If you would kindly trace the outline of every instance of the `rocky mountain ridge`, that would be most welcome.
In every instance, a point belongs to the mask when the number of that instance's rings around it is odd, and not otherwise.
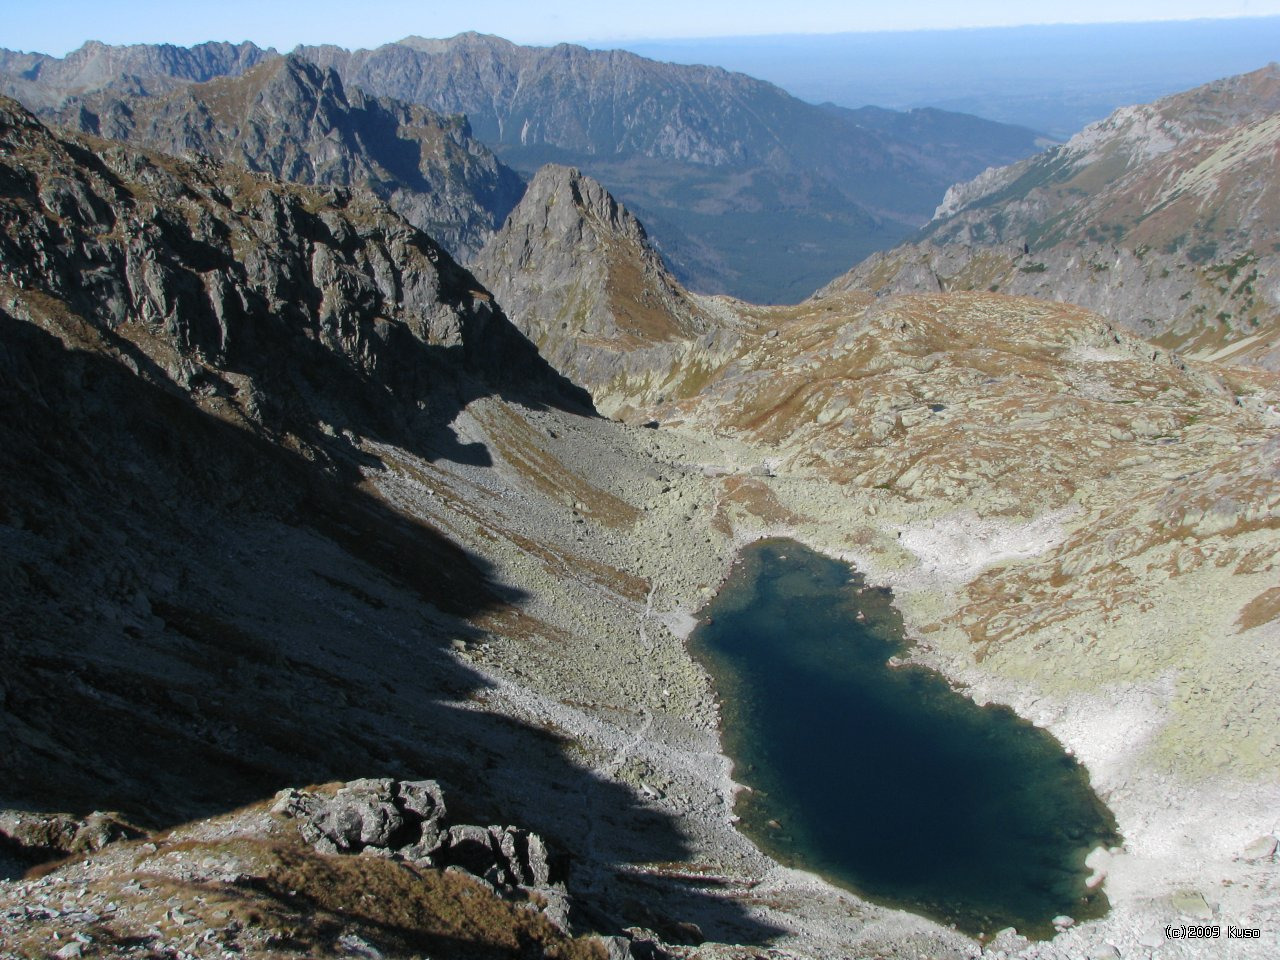
[[[52,108],[60,105],[68,97],[109,88],[133,88],[140,92],[161,92],[183,82],[204,82],[218,77],[239,75],[259,63],[279,55],[272,49],[263,50],[252,43],[205,42],[188,48],[170,44],[141,44],[114,46],[95,41],[89,41],[62,59],[44,54],[0,50],[0,93],[22,101],[32,109]]]
[[[1273,65],[1251,74],[1227,79],[1146,105],[1124,108],[1047,153],[952,187],[920,242],[872,256],[827,289],[918,290],[995,289],[1076,303],[1105,314],[1140,335],[1196,356],[1277,366],[1280,360],[1280,290],[1270,279],[1278,270],[1275,227],[1280,175],[1276,159],[1280,128],[1280,68]]]
[[[1036,134],[959,115],[929,116],[928,122],[894,123],[882,115],[830,110],[803,103],[769,84],[723,70],[658,63],[621,51],[596,51],[565,44],[552,48],[522,47],[494,37],[464,34],[443,41],[411,38],[371,50],[350,51],[332,46],[297,48],[293,53],[339,73],[347,89],[427,106],[445,115],[467,114],[477,138],[526,175],[548,161],[577,166],[607,185],[648,222],[679,277],[696,288],[776,302],[801,298],[863,255],[893,244],[923,222],[954,179],[1037,150]],[[162,90],[212,67],[220,52],[229,70],[243,72],[252,56],[201,49],[183,60],[164,48],[92,48],[85,48],[62,61],[8,55],[22,85],[49,83],[46,93],[10,88],[42,109],[97,82],[146,86],[155,75]]]
[[[511,164],[527,172],[549,161],[576,166],[606,185],[652,227],[676,273],[694,289],[775,302],[796,298],[838,259],[883,245],[920,223],[929,200],[968,163],[969,150],[957,153],[949,171],[940,171],[911,138],[901,138],[885,124],[862,123],[799,101],[770,84],[716,68],[662,64],[620,50],[598,51],[567,44],[544,48],[518,46],[496,37],[464,34],[441,41],[413,37],[372,50],[350,52],[331,47],[299,48],[300,53],[339,70],[349,83],[438,109],[467,113],[478,135]],[[1034,133],[1008,130],[1004,139],[990,137],[984,121],[958,117],[973,127],[964,138],[986,157],[996,153],[1022,155],[1035,149]],[[772,239],[764,250],[749,241],[752,236]],[[724,243],[726,232],[740,242]]]
[[[625,417],[696,380],[696,371],[733,348],[737,336],[713,303],[687,292],[672,276],[638,220],[601,185],[573,168],[548,165],[535,174],[523,199],[475,263],[477,272],[501,303],[513,304],[511,318],[556,369],[591,392],[595,407],[607,416]],[[683,370],[681,377],[673,378],[673,370]]]
[[[339,77],[293,55],[268,60],[238,75],[184,86],[160,96],[121,96],[108,92],[72,97],[46,118],[62,126],[110,139],[131,141],[181,157],[206,155],[295,183],[366,188],[462,260],[470,260],[502,221],[524,191],[521,179],[472,137],[465,117],[442,117],[428,110],[355,92],[349,98]]]

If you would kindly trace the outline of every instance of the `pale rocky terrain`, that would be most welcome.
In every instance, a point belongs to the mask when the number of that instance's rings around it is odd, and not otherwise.
[[[991,293],[877,297],[830,293],[791,308],[686,296],[643,254],[643,236],[595,185],[557,170],[544,196],[562,204],[567,186],[581,212],[545,217],[553,239],[579,235],[587,256],[640,251],[628,268],[584,274],[606,294],[619,276],[688,304],[690,322],[733,331],[686,390],[638,390],[625,423],[593,415],[584,393],[557,376],[502,312],[501,282],[533,288],[538,278],[488,275],[488,290],[437,246],[364,192],[286,185],[207,161],[198,164],[86,137],[55,137],[12,102],[0,112],[3,807],[77,822],[94,809],[148,836],[123,838],[0,888],[0,949],[14,955],[226,957],[231,898],[276,924],[310,956],[1273,957],[1280,932],[1275,852],[1280,682],[1272,668],[1280,593],[1275,373],[1182,360],[1077,307]],[[1055,733],[1086,767],[1117,817],[1124,844],[1090,861],[1104,875],[1112,912],[1039,943],[1006,931],[980,942],[911,914],[871,904],[757,851],[733,826],[734,781],[717,737],[718,704],[707,673],[687,654],[692,616],[725,576],[738,546],[762,535],[787,535],[855,563],[876,583],[892,586],[914,642],[911,658],[941,671],[977,699],[1005,703]],[[435,953],[420,945],[440,905],[483,899],[485,918],[512,905],[468,878],[392,860],[305,849],[270,807],[281,788],[373,777],[442,784],[460,823],[519,825],[565,856],[571,934],[623,935],[624,941],[571,941],[517,905],[506,914],[539,927],[530,942],[482,941],[476,928]],[[1165,942],[1162,925],[1198,919],[1262,928],[1263,940],[1205,945]],[[389,917],[360,903],[351,885],[394,883],[421,912]],[[663,329],[679,381],[693,327],[675,315]],[[576,329],[546,325],[539,347],[571,364]],[[238,956],[290,956],[290,943],[244,937]],[[10,863],[46,854],[9,835]],[[626,330],[624,315],[589,318],[599,331]],[[87,933],[84,903],[109,931]],[[554,274],[576,268],[563,247]]]
[[[1138,335],[1197,358],[1280,367],[1280,261],[1277,257],[1277,161],[1280,130],[1280,67],[1274,64],[1256,72],[1219,81],[1148,104],[1121,108],[1057,148],[1007,167],[990,169],[974,179],[952,187],[919,241],[870,257],[826,289],[896,292],[992,290],[1072,303],[1092,309]]]
[[[673,429],[713,429],[752,441],[777,476],[739,480],[758,513],[808,544],[852,561],[874,581],[891,586],[917,645],[910,659],[935,667],[978,700],[1006,703],[1053,732],[1081,759],[1119,821],[1124,847],[1095,861],[1108,872],[1112,914],[1023,955],[1082,955],[1109,942],[1123,956],[1179,956],[1158,930],[1194,905],[1207,918],[1251,917],[1245,924],[1273,925],[1275,808],[1280,795],[1272,758],[1280,746],[1277,681],[1269,665],[1276,640],[1276,527],[1280,496],[1274,376],[1187,362],[1142,343],[1086,311],[1023,298],[968,293],[873,300],[857,294],[820,298],[795,311],[785,340],[764,333],[695,398],[663,411]],[[778,316],[755,311],[762,324],[781,326]]]

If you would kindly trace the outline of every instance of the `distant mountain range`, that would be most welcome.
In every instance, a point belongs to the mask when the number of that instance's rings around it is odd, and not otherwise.
[[[1222,80],[1143,106],[1123,108],[1055,149],[952,188],[920,242],[872,256],[828,289],[869,289],[878,291],[999,290],[1076,303],[1098,311],[1161,345],[1201,357],[1280,365],[1280,213],[1280,65]]]
[[[373,50],[348,51],[337,47],[299,47],[294,54],[336,72],[348,89],[468,116],[474,134],[517,170],[530,174],[545,162],[573,163],[605,184],[645,219],[678,276],[694,288],[769,302],[799,299],[849,265],[904,238],[925,221],[951,182],[1026,156],[1046,142],[1033,132],[957,114],[823,108],[803,103],[773,85],[719,69],[661,64],[623,51],[595,51],[568,45],[546,48],[521,47],[495,37],[466,34],[446,40],[411,38]],[[191,48],[89,44],[62,60],[31,54],[0,53],[5,91],[38,109],[53,111],[71,98],[105,89],[134,96],[173,93],[175,86],[243,72],[278,54],[248,45],[206,44]]]
[[[183,83],[204,82],[221,76],[241,74],[262,61],[279,56],[274,50],[264,50],[251,43],[232,44],[220,42],[207,42],[188,48],[168,44],[116,46],[91,40],[62,59],[42,54],[0,50],[0,90],[34,109],[43,109],[59,105],[67,96],[109,88],[155,94]]]

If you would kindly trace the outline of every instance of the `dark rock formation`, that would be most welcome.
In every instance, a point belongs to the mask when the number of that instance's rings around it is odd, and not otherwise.
[[[361,471],[380,465],[365,443],[396,442],[428,459],[489,463],[484,446],[460,441],[449,425],[469,399],[498,392],[536,404],[574,404],[585,395],[564,383],[494,305],[477,281],[432,241],[367,195],[286,185],[206,161],[194,165],[103,140],[56,137],[16,104],[4,101],[0,114],[0,463],[6,492],[0,512],[0,704],[0,764],[5,769],[4,805],[84,811],[109,807],[150,823],[231,806],[288,782],[363,770],[370,753],[350,726],[364,709],[334,711],[334,691],[376,705],[387,695],[376,675],[403,667],[422,681],[464,689],[473,681],[424,647],[405,651],[388,637],[425,636],[422,609],[473,616],[500,603],[481,561],[431,526],[398,513],[363,489]],[[421,695],[398,707],[397,724],[419,742],[443,721]],[[353,596],[386,627],[352,634],[338,613],[313,613]],[[336,744],[320,753],[301,745],[303,731]],[[417,597],[420,608],[377,595],[386,589]]]
[[[0,810],[0,860],[7,858],[23,866],[61,857],[92,853],[117,840],[141,837],[145,834],[116,813],[96,811],[82,818],[64,813],[44,814],[21,810]]]
[[[324,194],[303,191],[202,161],[192,165],[101,141],[91,144],[56,139],[16,103],[0,105],[0,141],[7,149],[1,172],[0,276],[15,288],[40,292],[72,307],[81,319],[104,335],[125,334],[174,386],[228,401],[250,420],[279,431],[307,429],[294,418],[328,414],[336,420],[365,413],[391,431],[409,429],[402,410],[429,407],[431,396],[469,376],[510,381],[513,369],[530,398],[572,403],[574,392],[557,379],[529,342],[510,326],[479,283],[428,237],[368,198],[335,188]],[[322,392],[312,383],[316,370],[301,370],[284,355],[308,356],[333,376]],[[384,391],[401,399],[400,414],[386,408]],[[352,388],[344,395],[333,388],[344,381]],[[31,311],[28,296],[13,308]]]

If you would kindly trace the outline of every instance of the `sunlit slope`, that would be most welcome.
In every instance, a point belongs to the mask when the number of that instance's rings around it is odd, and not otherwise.
[[[1279,362],[1280,287],[1276,286],[1280,212],[1280,69],[1273,65],[1256,72],[1223,80],[1146,105],[1123,108],[1058,148],[952,188],[921,242],[871,257],[828,289],[904,290],[990,290],[1026,294],[1083,305],[1148,338],[1192,356],[1275,367]]]

